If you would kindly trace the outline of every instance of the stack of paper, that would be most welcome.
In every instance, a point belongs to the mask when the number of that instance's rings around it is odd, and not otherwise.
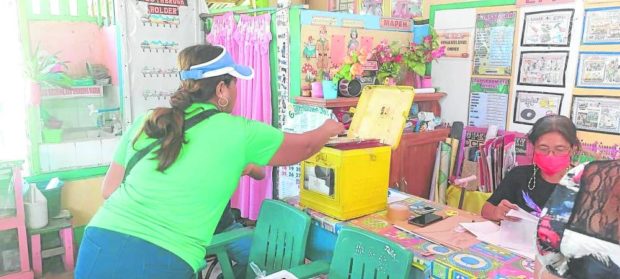
[[[517,210],[511,210],[507,215],[522,219],[518,222],[502,221],[500,226],[490,221],[473,223],[461,223],[460,225],[476,236],[479,240],[508,249],[517,254],[530,259],[534,259],[536,248],[535,241],[538,221],[538,217],[532,215],[521,209]]]

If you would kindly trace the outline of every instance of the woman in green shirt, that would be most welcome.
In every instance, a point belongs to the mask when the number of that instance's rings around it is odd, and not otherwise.
[[[254,76],[251,68],[235,64],[232,58],[221,46],[197,45],[182,50],[178,58],[181,80],[180,88],[170,99],[171,108],[158,108],[137,119],[122,137],[103,184],[103,195],[107,199],[88,225],[81,244],[75,274],[76,278],[190,278],[204,266],[205,247],[209,245],[220,216],[236,188],[239,178],[249,165],[274,166],[295,164],[317,153],[328,140],[344,131],[343,125],[330,119],[317,129],[303,134],[286,134],[266,124],[231,115],[237,93],[236,78],[250,79]],[[142,159],[125,175],[127,164],[136,153],[158,140],[162,143]],[[184,123],[188,119],[206,110],[217,110],[223,113],[217,113],[184,131]]]

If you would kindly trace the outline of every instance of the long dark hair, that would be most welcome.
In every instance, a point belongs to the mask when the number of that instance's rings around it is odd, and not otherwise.
[[[157,170],[162,172],[172,165],[178,157],[183,143],[186,143],[183,130],[185,111],[192,103],[205,103],[214,96],[217,87],[222,81],[227,87],[235,79],[230,75],[227,74],[219,76],[195,80],[183,80],[177,90],[170,98],[171,109],[162,107],[154,109],[144,124],[142,130],[148,137],[162,139],[161,147],[156,151],[156,159],[159,161]],[[189,70],[191,66],[201,64],[214,59],[223,52],[223,48],[211,45],[196,45],[183,49],[178,56],[178,65],[180,70]],[[134,146],[141,133],[132,141]]]
[[[560,115],[548,115],[543,117],[536,121],[528,135],[528,138],[533,145],[542,135],[552,132],[556,132],[562,135],[571,145],[571,147],[580,148],[580,142],[577,136],[577,132],[576,127],[572,121],[567,117]]]

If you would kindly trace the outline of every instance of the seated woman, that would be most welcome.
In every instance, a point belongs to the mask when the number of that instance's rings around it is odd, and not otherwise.
[[[515,218],[505,215],[512,209],[519,207],[538,216],[541,209],[548,200],[556,185],[569,169],[571,161],[571,154],[581,146],[576,134],[576,127],[569,118],[559,115],[549,115],[538,120],[534,125],[528,136],[534,147],[534,164],[527,166],[518,166],[511,170],[501,182],[496,190],[483,206],[481,214],[484,218],[494,221],[500,221],[505,219],[515,221]]]

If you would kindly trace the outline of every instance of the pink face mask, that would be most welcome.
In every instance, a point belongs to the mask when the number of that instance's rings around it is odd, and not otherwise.
[[[534,162],[541,170],[544,174],[549,175],[554,175],[563,170],[564,170],[570,166],[570,161],[571,159],[569,154],[561,155],[546,155],[539,153],[535,152],[534,157]]]

